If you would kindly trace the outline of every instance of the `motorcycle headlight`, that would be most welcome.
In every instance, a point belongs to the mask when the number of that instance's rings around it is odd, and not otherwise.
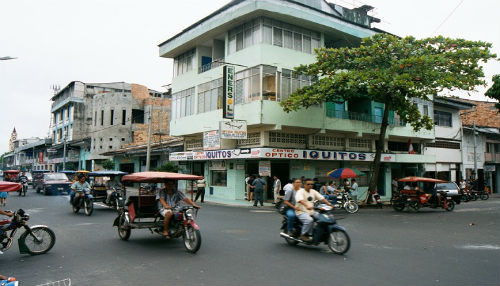
[[[186,210],[186,216],[191,217],[192,217],[194,212],[193,213],[193,209],[190,209]]]

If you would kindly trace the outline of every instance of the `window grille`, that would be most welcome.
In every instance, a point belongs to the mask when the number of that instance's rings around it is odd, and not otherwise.
[[[296,144],[306,144],[306,140],[307,136],[302,134],[288,133],[274,132],[270,132],[269,135],[269,142],[271,143],[275,143]]]
[[[247,135],[247,139],[245,139],[237,140],[237,145],[241,147],[244,146],[253,146],[260,145],[260,138],[261,140],[260,132],[256,132],[258,133],[250,133]]]
[[[344,148],[345,146],[345,138],[337,137],[322,135],[315,135],[317,136],[313,136],[313,145],[319,147],[324,147],[329,148],[327,147]]]
[[[353,138],[349,138],[349,148],[352,150],[368,151],[372,149],[371,148],[372,141],[368,139],[361,139]]]
[[[201,139],[196,139],[194,140],[186,140],[186,150],[202,150],[203,148],[203,140]]]

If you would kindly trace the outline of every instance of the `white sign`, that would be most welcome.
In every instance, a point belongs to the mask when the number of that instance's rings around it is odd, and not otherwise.
[[[271,162],[269,161],[259,161],[259,175],[262,176],[271,176]]]
[[[218,161],[209,161],[209,166],[210,170],[226,170],[226,161],[224,160],[220,160]]]
[[[206,150],[219,150],[221,146],[220,145],[220,139],[219,132],[217,129],[216,131],[212,131],[204,132],[203,141],[203,149]]]
[[[484,167],[484,171],[487,172],[495,172],[496,170],[496,166],[494,165],[485,165]]]
[[[221,121],[220,124],[220,138],[223,139],[247,139],[247,125],[245,121]]]
[[[235,91],[235,67],[226,65],[223,69],[223,81],[224,79],[223,86],[223,118],[230,119],[234,119]]]

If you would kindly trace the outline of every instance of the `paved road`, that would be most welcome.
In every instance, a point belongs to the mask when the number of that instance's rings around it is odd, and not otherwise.
[[[24,281],[23,285],[33,285],[70,277],[76,285],[346,285],[498,285],[500,281],[500,198],[458,205],[454,212],[427,209],[417,213],[397,213],[391,210],[361,209],[357,215],[345,215],[339,211],[340,223],[347,228],[352,240],[352,248],[344,257],[330,253],[326,247],[289,246],[277,235],[281,217],[276,213],[269,210],[205,205],[197,221],[201,227],[203,241],[201,249],[195,256],[185,251],[181,240],[166,241],[146,230],[134,230],[129,242],[118,240],[116,229],[111,226],[115,215],[113,210],[97,207],[92,217],[73,214],[65,196],[46,197],[30,192],[27,198],[9,197],[8,208],[13,209],[24,207],[31,215],[30,224],[46,224],[55,230],[58,239],[54,248],[49,254],[34,257],[18,254],[16,242],[13,248],[0,257],[0,272],[5,275],[13,275]]]

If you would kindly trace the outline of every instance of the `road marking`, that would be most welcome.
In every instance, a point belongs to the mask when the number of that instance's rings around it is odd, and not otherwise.
[[[483,245],[467,245],[455,246],[455,247],[460,249],[475,250],[500,250],[500,246],[496,245],[492,245],[487,244]]]
[[[45,210],[45,208],[32,208],[34,209],[29,209],[25,211],[26,213],[30,214],[35,213],[39,213],[43,210]]]
[[[110,207],[102,203],[94,203],[94,204],[102,207],[108,208]]]
[[[381,249],[395,250],[396,249],[402,249],[404,248],[396,247],[382,245],[378,245],[365,243],[364,245],[363,243],[364,246],[372,248]]]
[[[223,233],[234,234],[242,234],[251,232],[249,230],[241,229],[225,229],[227,230],[222,230]]]
[[[495,211],[500,209],[497,207],[490,207],[488,208],[474,208],[462,209],[454,210],[454,212],[478,212],[491,211]]]
[[[258,213],[274,213],[274,211],[264,210],[252,210],[249,212]]]

